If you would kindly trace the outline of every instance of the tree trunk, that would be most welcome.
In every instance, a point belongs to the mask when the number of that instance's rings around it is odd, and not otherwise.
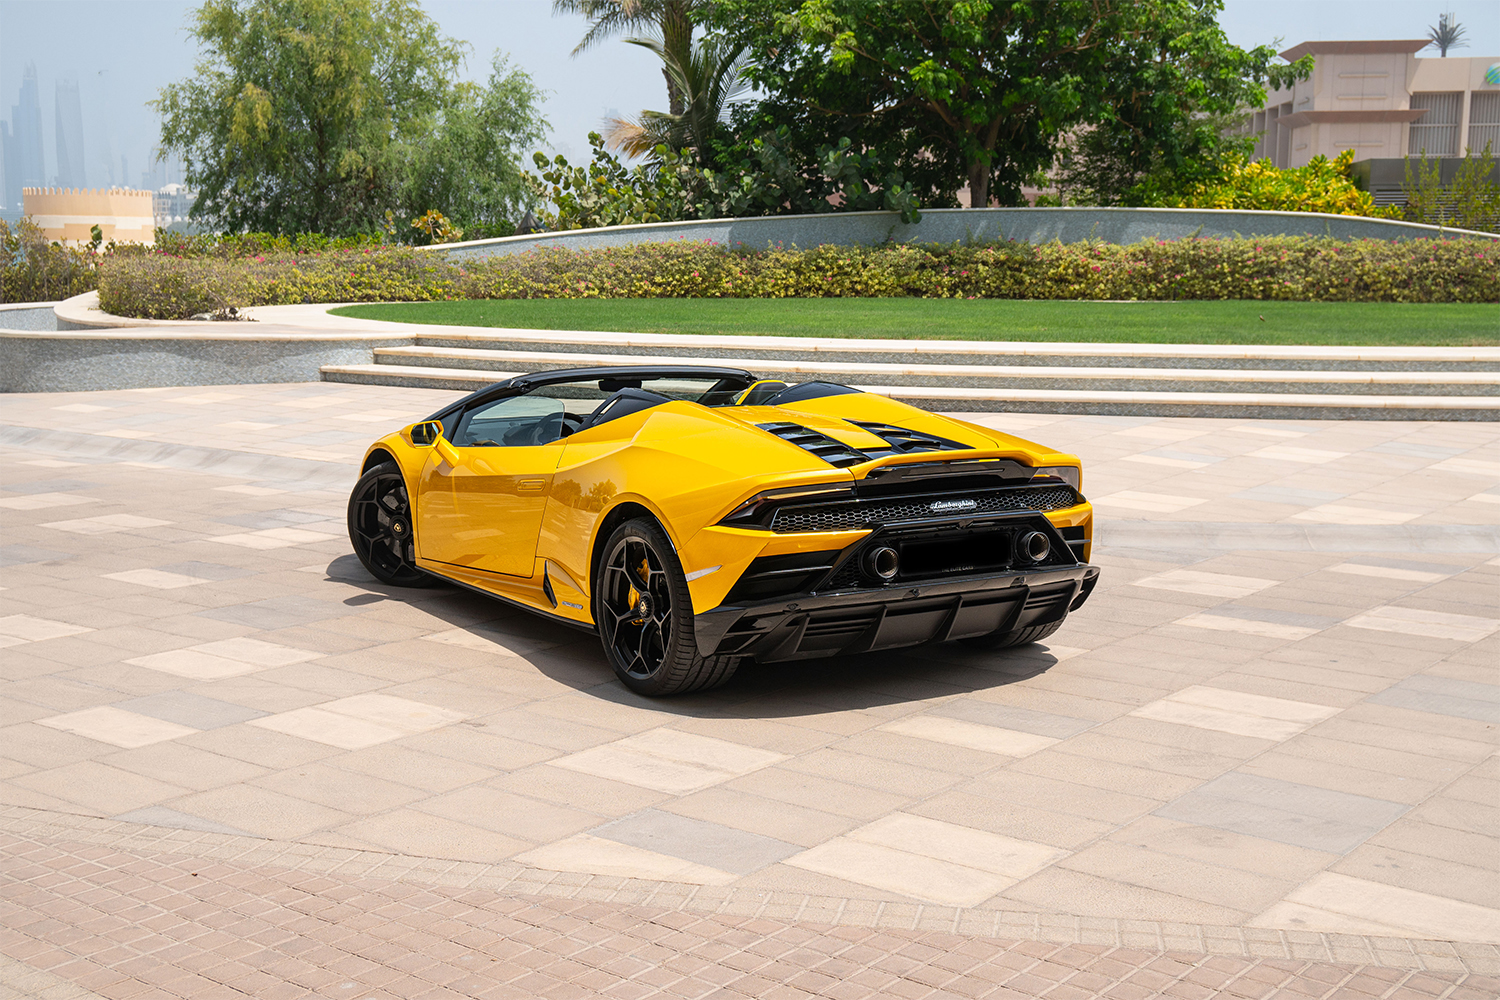
[[[968,181],[970,196],[969,208],[983,208],[988,207],[989,199],[989,165],[982,161],[975,160],[970,162],[968,172]]]

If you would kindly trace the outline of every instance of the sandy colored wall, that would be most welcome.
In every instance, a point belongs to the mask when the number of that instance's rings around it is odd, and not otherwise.
[[[154,244],[154,222],[152,192],[115,188],[109,189],[23,188],[23,209],[50,239],[72,243],[88,243],[91,239],[91,226],[99,225],[106,241]]]

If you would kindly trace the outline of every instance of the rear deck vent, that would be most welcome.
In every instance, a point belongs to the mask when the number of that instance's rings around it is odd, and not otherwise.
[[[939,451],[972,450],[972,446],[934,435],[877,422],[850,420],[848,422],[884,440],[895,454],[902,454]]]
[[[844,468],[868,461],[870,457],[864,453],[812,429],[790,422],[772,422],[755,425],[760,428],[807,451],[834,466]]]

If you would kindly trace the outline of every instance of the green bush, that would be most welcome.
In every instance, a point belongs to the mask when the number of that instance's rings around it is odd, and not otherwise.
[[[697,241],[578,251],[546,248],[489,260],[450,260],[440,252],[377,248],[278,258],[176,258],[159,255],[105,258],[100,268],[100,306],[114,314],[171,319],[250,306],[293,303],[497,298],[836,297],[948,297],[1024,299],[1240,299],[1307,301],[1500,302],[1500,242],[1472,239],[1389,241],[1278,237],[1263,239],[1206,239],[1147,241],[1128,246],[1094,243],[1032,245],[1009,242],[978,245],[781,248],[753,251]]]
[[[92,247],[69,247],[48,241],[42,231],[27,217],[14,224],[0,218],[0,302],[8,303],[61,300],[94,289],[98,256]]]
[[[384,242],[381,236],[366,234],[343,237],[332,237],[317,233],[281,234],[263,233],[221,234],[207,233],[190,235],[162,229],[157,232],[152,253],[185,258],[209,257],[222,259],[317,254],[343,250],[382,246]]]

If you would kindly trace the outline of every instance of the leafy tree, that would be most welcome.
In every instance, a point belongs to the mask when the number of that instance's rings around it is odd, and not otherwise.
[[[898,166],[933,203],[942,203],[966,183],[972,206],[1020,202],[1020,186],[1051,166],[1061,137],[1086,126],[1102,129],[1094,158],[1107,151],[1133,175],[1192,159],[1210,142],[1209,128],[1192,125],[1196,116],[1264,98],[1254,81],[1269,74],[1270,48],[1244,52],[1228,44],[1214,21],[1218,0],[722,0],[712,9],[715,22],[732,40],[743,41],[755,61],[754,80],[774,96],[762,108],[777,122],[798,131],[797,118],[822,119],[822,134],[842,134]]]
[[[184,154],[187,183],[198,190],[193,216],[229,231],[354,233],[378,231],[389,211],[404,218],[434,208],[463,219],[485,219],[525,200],[526,192],[514,161],[515,146],[534,141],[545,124],[536,114],[538,95],[527,77],[497,61],[487,90],[454,83],[466,46],[443,36],[414,0],[208,0],[191,15],[190,32],[203,49],[195,76],[164,88],[153,105],[162,117],[160,145]]]
[[[510,66],[504,54],[495,53],[487,86],[463,83],[454,87],[428,139],[412,149],[412,168],[402,196],[408,213],[437,209],[473,233],[477,229],[491,229],[515,219],[536,203],[523,163],[523,155],[544,140],[549,127],[539,111],[544,96],[526,73]]]
[[[1429,47],[1434,46],[1439,48],[1441,57],[1446,57],[1450,48],[1467,47],[1466,36],[1466,30],[1454,20],[1451,13],[1441,14],[1437,26],[1429,26]]]

